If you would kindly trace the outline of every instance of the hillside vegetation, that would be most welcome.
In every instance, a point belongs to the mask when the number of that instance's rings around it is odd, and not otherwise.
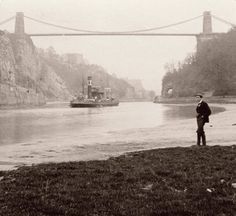
[[[180,63],[177,67],[169,64],[166,68],[167,72],[163,79],[162,84],[162,96],[167,97],[176,97],[191,96],[197,92],[211,92],[214,96],[236,95],[236,30],[235,28],[225,34],[220,35],[213,39],[202,42],[198,48],[196,53],[187,57],[184,62]]]

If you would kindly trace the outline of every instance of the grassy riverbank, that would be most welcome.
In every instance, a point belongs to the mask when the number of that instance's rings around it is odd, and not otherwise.
[[[77,215],[174,215],[236,215],[236,190],[233,186],[236,181],[236,146],[230,146],[222,147],[218,146],[208,147],[194,147],[185,148],[171,148],[152,150],[132,153],[102,161],[73,162],[54,164],[43,164],[30,167],[22,167],[15,171],[1,172],[0,191],[0,215]]]

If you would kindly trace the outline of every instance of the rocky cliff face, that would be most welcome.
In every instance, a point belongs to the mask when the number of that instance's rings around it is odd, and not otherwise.
[[[44,104],[48,99],[57,100],[68,100],[71,96],[61,78],[56,74],[52,68],[44,63],[38,54],[36,49],[31,39],[27,36],[19,36],[14,34],[10,34],[1,31],[0,34],[0,105],[17,105],[28,104],[37,105]]]

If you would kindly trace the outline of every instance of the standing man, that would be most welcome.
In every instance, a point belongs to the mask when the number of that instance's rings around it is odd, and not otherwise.
[[[197,127],[198,125],[197,132],[197,145],[200,146],[201,139],[202,137],[202,145],[205,146],[206,144],[206,138],[204,130],[204,125],[209,122],[209,116],[211,113],[211,111],[208,105],[204,100],[203,102],[203,96],[202,94],[198,94],[194,96],[196,97],[196,99],[198,102],[197,109],[196,107],[197,117],[196,115],[197,121]]]

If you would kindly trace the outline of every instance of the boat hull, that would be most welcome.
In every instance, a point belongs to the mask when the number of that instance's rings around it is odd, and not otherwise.
[[[84,102],[71,102],[70,105],[73,108],[85,108],[100,107],[114,106],[118,106],[119,104],[119,102],[103,102],[105,103],[101,102],[88,103]]]

